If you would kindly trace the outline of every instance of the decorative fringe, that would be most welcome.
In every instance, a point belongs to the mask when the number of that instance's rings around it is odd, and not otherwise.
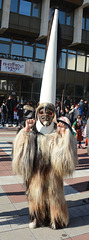
[[[72,174],[75,169],[75,167],[77,163],[77,144],[76,140],[73,135],[68,128],[67,130],[66,128],[66,132],[65,134],[62,138],[58,139],[58,134],[56,138],[52,139],[51,150],[51,158],[52,166],[57,175],[64,176]]]
[[[33,165],[35,153],[35,137],[33,133],[30,133],[29,137],[24,133],[24,129],[22,129],[17,135],[14,141],[13,146],[13,156],[12,167],[14,174],[22,174],[24,178],[25,181],[29,181],[28,180],[31,176],[33,168]]]

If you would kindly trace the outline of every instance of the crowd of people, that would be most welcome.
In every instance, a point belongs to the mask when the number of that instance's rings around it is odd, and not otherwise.
[[[24,101],[21,99],[22,100],[18,102],[16,98],[14,100],[10,94],[7,100],[4,99],[1,105],[0,110],[0,116],[1,114],[0,118],[1,128],[9,127],[13,126],[16,127],[23,121],[24,115],[24,107],[25,105],[29,105],[32,106],[32,101]]]
[[[68,118],[70,120],[72,128],[74,135],[79,143],[79,148],[82,148],[81,143],[81,142],[83,139],[83,134],[85,125],[89,116],[89,108],[87,100],[85,100],[81,99],[78,103],[71,104],[70,98],[68,96],[67,98],[61,105],[61,101],[58,99],[56,99],[55,112],[56,110],[56,120],[57,118],[57,121],[60,116],[64,116]],[[1,128],[4,128],[9,126],[13,126],[19,128],[19,126],[24,120],[24,118],[26,110],[25,106],[29,106],[34,109],[34,114],[36,109],[36,108],[39,104],[39,101],[35,106],[31,100],[24,101],[23,99],[19,102],[18,103],[16,98],[15,101],[10,94],[7,100],[3,100],[1,107]],[[86,138],[86,133],[85,136]],[[35,114],[34,115],[35,117]]]

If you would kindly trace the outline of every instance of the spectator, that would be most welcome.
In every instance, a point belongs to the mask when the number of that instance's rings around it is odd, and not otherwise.
[[[7,126],[9,123],[13,125],[13,114],[14,106],[14,102],[11,95],[10,94],[6,102],[7,108]]]
[[[77,118],[77,120],[73,123],[72,128],[73,132],[75,137],[79,143],[79,146],[77,147],[82,148],[81,142],[83,139],[82,132],[83,134],[83,123],[81,115],[78,115]]]
[[[86,99],[84,102],[84,106],[83,110],[84,114],[84,118],[88,117],[87,116],[88,108],[88,103]]]
[[[7,111],[6,101],[4,99],[3,102],[1,106],[1,127],[4,128],[5,128],[6,119]]]
[[[71,105],[70,102],[70,96],[67,96],[67,98],[64,103],[65,106],[69,106],[69,109]]]
[[[79,115],[83,116],[83,110],[82,105],[78,104],[79,114]]]
[[[81,99],[79,103],[79,104],[82,109],[83,112],[84,102],[83,104],[83,99]]]
[[[18,122],[17,117],[17,106],[15,106],[14,109],[14,125],[16,125],[17,127],[18,123],[17,120]]]
[[[25,128],[25,122],[28,118],[29,119],[33,118],[31,119],[35,118],[35,109],[27,103],[27,104],[23,106],[23,121],[19,124],[17,128],[17,132],[19,132],[24,126]]]
[[[79,105],[77,103],[74,109],[74,121],[78,120],[77,119],[78,114],[79,116]]]
[[[24,103],[23,105],[23,100],[21,100],[21,101],[17,106],[17,112],[19,124],[23,121],[23,109]]]
[[[58,119],[60,116],[60,101],[58,100],[56,100],[56,104],[55,108],[56,112],[56,118]]]

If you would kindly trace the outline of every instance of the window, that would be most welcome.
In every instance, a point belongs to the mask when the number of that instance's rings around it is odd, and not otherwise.
[[[66,59],[66,54],[67,53],[61,52],[61,56],[59,62],[59,68],[61,68],[65,69]]]
[[[18,0],[11,0],[10,10],[11,12],[15,12],[15,14],[18,10]]]
[[[7,90],[7,81],[5,80],[0,80],[0,90]]]
[[[65,24],[65,12],[61,11],[59,11],[59,23],[61,24]]]
[[[29,46],[26,46],[25,44],[24,49],[24,54],[22,54],[26,57],[31,57],[32,59],[33,55],[33,47]]]
[[[61,24],[65,24],[71,26],[73,25],[73,12],[67,13],[69,12],[59,11],[59,23]]]
[[[5,41],[10,42],[11,40],[12,39],[4,38],[0,37],[0,41]]]
[[[82,29],[85,29],[85,18],[82,18]]]
[[[25,79],[25,81],[22,79],[21,91],[24,92],[26,92],[31,91],[32,85],[32,81]]]
[[[70,15],[67,14],[66,19],[66,25],[70,25],[70,21],[71,21]]]
[[[14,91],[12,92],[17,93],[17,90],[19,93],[20,85],[20,81],[19,81],[15,79],[16,80],[12,79],[14,80],[10,79],[9,78],[8,89],[10,91]]]
[[[66,25],[71,26],[73,25],[73,12],[69,13],[66,13]]]
[[[35,0],[33,2],[32,12],[32,16],[36,17],[40,17],[40,1],[38,0],[39,1]]]
[[[86,72],[89,72],[89,57],[87,57],[86,70]]]
[[[68,54],[67,67],[67,69],[71,70],[75,70],[75,65],[76,59],[76,55],[72,54]]]
[[[31,16],[31,9],[32,1],[28,0],[30,1],[26,0],[20,0],[19,10],[19,14],[26,15],[27,16]]]
[[[0,53],[6,54],[10,54],[9,53],[10,46],[8,44],[0,43]]]
[[[75,95],[79,96],[83,96],[83,86],[77,85],[75,87]]]
[[[11,55],[15,55],[20,56],[18,55],[22,56],[22,45],[18,44],[16,44],[12,43],[11,54]]]
[[[45,49],[40,48],[36,48],[36,58],[44,60],[45,58]]]
[[[89,18],[87,18],[86,21],[86,30],[89,31]]]
[[[77,69],[75,70],[82,72],[86,71],[85,70],[85,56],[77,55]]]
[[[85,8],[83,11],[82,25],[82,29],[86,29],[84,30],[89,31],[89,13],[88,9]]]
[[[0,0],[0,10],[2,7],[2,0]]]

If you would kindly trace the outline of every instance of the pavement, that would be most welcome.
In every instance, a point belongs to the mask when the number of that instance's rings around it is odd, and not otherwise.
[[[68,227],[62,229],[54,230],[48,227],[42,227],[35,229],[29,229],[28,225],[29,221],[29,217],[28,202],[25,193],[25,187],[21,176],[15,176],[12,171],[12,162],[11,158],[12,146],[13,138],[14,140],[16,134],[16,130],[13,126],[5,129],[0,129],[0,240],[18,240],[19,238],[23,240],[64,240],[62,239],[71,240],[89,240],[89,188],[88,184],[89,180],[89,158],[87,154],[87,148],[82,149],[78,149],[78,164],[75,171],[71,177],[64,179],[64,187],[65,197],[67,201],[70,219]],[[85,145],[84,140],[82,143],[83,147]]]

